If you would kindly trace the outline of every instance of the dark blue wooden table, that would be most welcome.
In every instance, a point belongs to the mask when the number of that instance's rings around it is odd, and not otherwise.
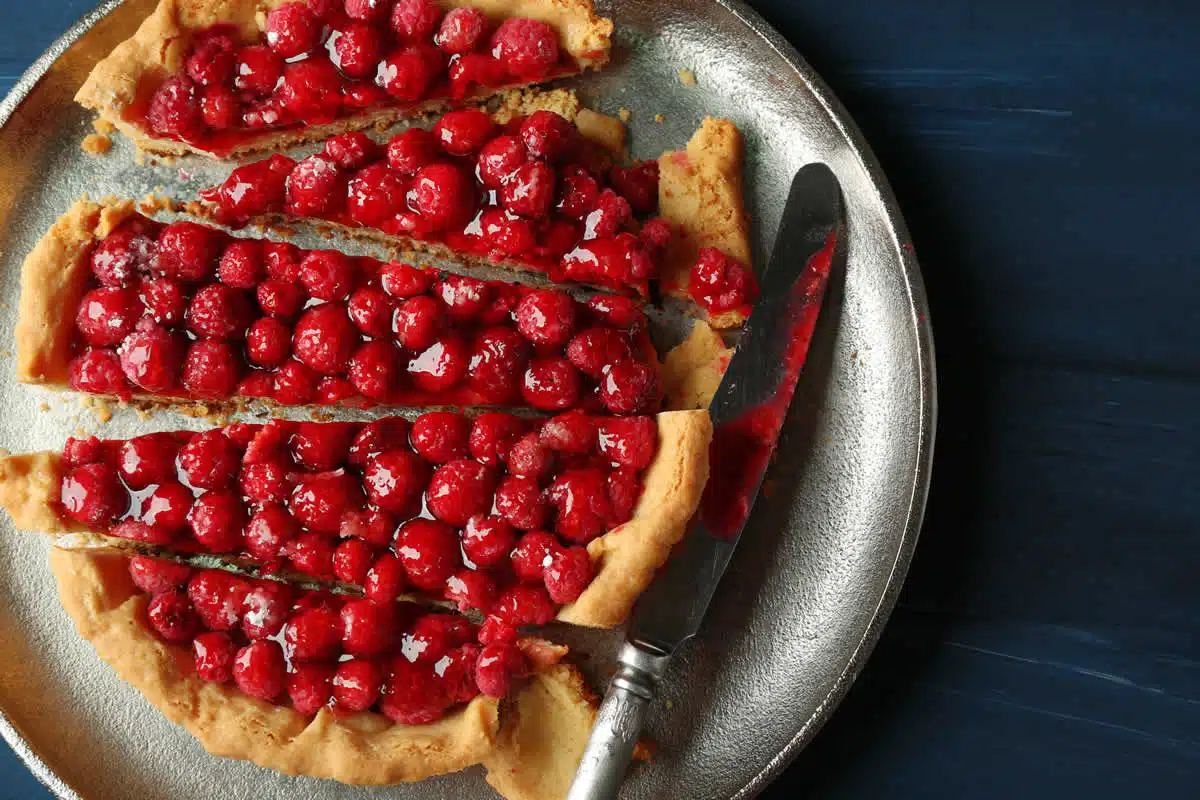
[[[1200,136],[1200,6],[1191,0],[1017,0],[949,3],[938,0],[757,0],[756,7],[801,50],[842,99],[883,161],[910,224],[926,278],[938,350],[940,419],[934,484],[922,542],[898,609],[864,674],[825,731],[766,796],[950,798],[1200,797]],[[4,91],[56,36],[92,5],[92,0],[6,1],[0,27],[0,82]],[[10,752],[0,753],[0,797],[47,796]]]

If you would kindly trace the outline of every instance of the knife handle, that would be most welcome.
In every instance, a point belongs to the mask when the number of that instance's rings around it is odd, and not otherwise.
[[[579,766],[567,796],[567,800],[610,800],[616,798],[643,726],[648,707],[670,657],[645,650],[632,643],[626,643],[620,652],[618,670],[601,705]]]

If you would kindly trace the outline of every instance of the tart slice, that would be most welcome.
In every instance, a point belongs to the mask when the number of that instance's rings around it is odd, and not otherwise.
[[[275,0],[163,0],[132,36],[96,65],[75,100],[95,110],[145,150],[166,154],[199,153],[221,159],[323,138],[331,134],[389,124],[398,119],[476,100],[503,90],[600,67],[608,61],[613,23],[596,15],[589,0]]]
[[[63,452],[11,456],[0,461],[0,501],[20,529],[70,536],[61,544],[177,556],[215,555],[234,566],[330,582],[385,603],[409,593],[486,615],[494,632],[559,620],[589,626],[618,625],[685,532],[708,474],[707,450],[712,431],[706,412],[665,412],[656,417],[593,418],[575,411],[546,420],[526,421],[494,411],[472,419],[450,412],[431,412],[415,419],[387,418],[371,422],[237,424],[202,432],[153,433],[129,440],[69,439]]]
[[[550,412],[575,408],[626,413],[654,412],[662,402],[658,365],[641,308],[630,298],[600,295],[582,303],[559,291],[449,274],[328,251],[305,251],[287,243],[235,238],[215,228],[191,222],[160,223],[138,213],[131,201],[77,202],[42,238],[24,263],[17,338],[17,380],[126,399],[223,401],[264,397],[282,404],[526,406]]]

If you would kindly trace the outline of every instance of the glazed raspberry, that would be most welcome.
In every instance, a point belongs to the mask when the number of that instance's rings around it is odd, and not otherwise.
[[[559,551],[551,556],[550,562],[546,567],[544,575],[546,589],[552,601],[561,605],[574,602],[583,592],[593,579],[594,575],[592,563],[586,549],[581,547],[570,547]]]
[[[378,603],[387,603],[395,601],[403,592],[407,584],[404,567],[399,558],[393,555],[385,554],[378,559],[368,572],[364,588],[365,593],[368,598]]]
[[[350,423],[319,423],[303,422],[297,424],[286,441],[291,455],[300,466],[312,471],[322,471],[335,469],[345,461],[350,444],[358,431],[357,425]]]
[[[173,435],[164,433],[156,433],[136,437],[125,442],[121,447],[117,457],[117,467],[126,485],[133,489],[143,489],[150,485],[173,481],[176,476],[175,459],[179,449],[179,443]]]
[[[638,233],[638,237],[648,251],[653,252],[659,259],[670,242],[673,234],[671,226],[665,219],[655,218],[644,223]]]
[[[474,643],[468,643],[449,651],[444,657],[434,664],[434,670],[440,677],[452,702],[465,703],[478,696],[479,690],[475,676],[475,667],[482,649]]]
[[[245,165],[234,170],[228,179],[218,187],[201,193],[204,198],[218,203],[221,216],[237,220],[246,220],[276,207],[284,199],[287,177],[295,163],[292,159],[276,154],[265,160]],[[264,249],[271,249],[269,244]]]
[[[393,450],[371,457],[367,462],[363,476],[363,482],[369,501],[380,509],[401,516],[413,516],[419,509],[420,499],[429,477],[429,468],[423,460],[411,452],[399,450]]]
[[[355,131],[334,136],[326,140],[323,151],[324,158],[343,170],[357,170],[378,159],[381,151],[380,146],[364,133]]]
[[[564,160],[573,153],[577,143],[578,130],[563,117],[551,111],[539,110],[530,115],[520,126],[520,135],[529,153],[535,158],[553,162]]]
[[[632,348],[628,335],[621,331],[610,328],[596,328],[587,328],[575,336],[568,342],[566,349],[567,358],[576,368],[593,379],[600,379],[606,368],[619,361],[626,361],[632,359]]]
[[[561,536],[573,542],[585,544],[607,531],[611,520],[612,512],[607,489],[607,474],[602,470],[593,468],[564,471],[556,477],[547,491],[548,498],[557,510],[555,529]]]
[[[514,444],[508,455],[506,462],[509,472],[516,475],[534,478],[545,477],[553,468],[554,462],[553,453],[541,443],[539,433],[533,432],[524,435]]]
[[[502,479],[496,490],[495,503],[496,511],[506,520],[519,530],[532,530],[540,527],[545,523],[549,509],[540,487],[535,479],[510,475]]]
[[[304,610],[291,617],[284,627],[283,634],[284,645],[287,656],[294,661],[314,661],[331,660],[336,656],[341,645],[341,627],[338,614],[327,608],[317,607]]]
[[[199,622],[186,595],[178,591],[171,591],[156,595],[150,601],[147,611],[148,618],[152,627],[165,641],[176,643],[188,642],[195,634],[199,626]]]
[[[575,165],[568,165],[562,170],[558,184],[558,199],[555,207],[561,213],[576,220],[582,218],[594,210],[601,191],[595,178],[583,168]]]
[[[80,304],[76,316],[76,324],[88,344],[99,346],[108,346],[118,344],[132,331],[142,311],[142,305],[136,293],[130,289],[104,287],[87,292]]]
[[[398,100],[411,102],[422,98],[436,79],[443,66],[443,57],[440,51],[429,45],[411,45],[400,50],[394,51],[380,62],[376,76],[376,83],[390,95]]]
[[[463,7],[451,9],[443,18],[434,40],[438,47],[447,53],[456,54],[468,53],[475,50],[484,38],[488,25],[488,19],[484,12],[475,8]]]
[[[361,585],[365,582],[368,571],[374,560],[375,551],[369,544],[361,539],[353,538],[340,543],[333,554],[333,567],[334,575],[337,579],[346,583]]]
[[[265,29],[266,43],[282,58],[288,59],[308,53],[316,47],[320,33],[320,26],[316,18],[304,2],[289,2],[277,7],[267,14]]]
[[[460,414],[446,411],[436,411],[423,414],[413,424],[411,434],[411,443],[416,452],[427,460],[435,464],[443,464],[468,455],[468,442],[471,431],[471,422]]]
[[[71,361],[68,367],[68,384],[72,389],[95,394],[114,395],[122,399],[127,399],[131,396],[118,355],[110,349],[89,349]]]
[[[504,66],[495,58],[481,53],[471,53],[451,56],[448,73],[452,96],[458,99],[464,98],[477,87],[489,87],[497,85],[504,81],[506,77]]]
[[[505,209],[518,216],[535,219],[547,216],[554,200],[555,178],[552,168],[540,161],[531,161],[518,166],[510,175],[500,190],[500,196]]]
[[[581,389],[579,373],[571,363],[562,358],[540,358],[531,362],[524,376],[522,384],[522,396],[529,405],[544,411],[558,411],[575,406],[579,400]]]
[[[115,470],[105,464],[93,463],[76,468],[62,480],[60,492],[61,503],[68,516],[80,522],[93,527],[102,526],[124,514],[128,507],[129,498]]]
[[[449,112],[440,117],[433,127],[432,132],[446,153],[456,156],[466,156],[479,150],[495,136],[496,127],[488,114],[482,111],[470,109]]]
[[[611,366],[600,382],[600,397],[606,408],[616,414],[630,414],[643,413],[654,410],[661,401],[661,386],[657,371],[649,365],[635,361],[622,361]]]
[[[476,206],[475,188],[472,180],[453,164],[436,163],[418,170],[407,196],[409,207],[420,215],[424,223],[434,230],[448,230],[458,228],[466,224],[474,214]]]
[[[556,554],[563,549],[557,539],[550,533],[535,530],[522,535],[511,553],[512,570],[519,580],[525,583],[539,585],[543,582],[545,571]]]
[[[173,537],[166,535],[160,531],[140,521],[128,519],[117,524],[108,531],[108,535],[119,538],[141,542],[154,545],[165,545],[170,543]]]
[[[454,603],[461,613],[472,609],[485,612],[491,605],[496,592],[495,580],[483,573],[468,568],[457,572],[445,581],[444,597]]]
[[[441,300],[450,318],[459,322],[472,320],[482,314],[490,304],[492,297],[490,286],[486,282],[470,277],[453,274],[448,274],[434,286],[435,296]]]
[[[317,377],[309,367],[298,361],[292,360],[287,362],[276,371],[272,391],[273,398],[284,405],[298,405],[306,403],[313,399],[316,393]]]
[[[338,536],[344,538],[353,537],[374,545],[383,547],[389,545],[393,541],[396,525],[390,514],[378,510],[372,509],[363,511],[350,512],[343,517]]]
[[[203,130],[203,122],[200,106],[200,93],[197,86],[190,78],[183,76],[174,76],[168,78],[161,83],[152,96],[146,115],[146,119],[151,129],[158,134],[186,139],[199,136]]]
[[[344,711],[359,712],[368,710],[379,700],[381,687],[384,680],[383,668],[377,662],[355,659],[339,663],[332,684],[335,707]]]
[[[510,449],[525,430],[526,426],[520,419],[509,414],[498,412],[486,412],[475,419],[471,426],[468,441],[468,446],[471,457],[483,464],[491,466],[498,466],[505,460]]]
[[[514,627],[526,625],[544,625],[553,619],[556,609],[543,586],[533,586],[521,585],[511,587],[502,593],[495,604],[493,613],[503,622]]]
[[[246,336],[246,354],[250,362],[266,368],[273,368],[281,365],[291,356],[291,330],[277,319],[270,317],[261,317],[248,329]]]
[[[287,478],[287,469],[279,461],[264,461],[245,465],[240,476],[240,486],[243,496],[248,502],[258,505],[263,505],[284,502],[291,489],[291,483]]]
[[[269,563],[279,559],[283,550],[298,534],[298,525],[292,516],[282,507],[275,505],[269,505],[254,514],[244,529],[244,539],[246,548],[259,561]]]
[[[386,16],[388,9],[388,3],[383,0],[345,0],[344,7],[346,15],[352,19],[360,20],[368,22],[379,20]]]
[[[516,540],[516,535],[512,527],[507,521],[495,516],[486,516],[481,514],[473,517],[468,521],[461,534],[461,545],[466,558],[479,569],[488,569],[503,563],[508,557]]]
[[[348,601],[342,608],[339,617],[339,632],[342,649],[348,654],[359,657],[371,657],[384,654],[392,647],[397,627],[397,619],[393,605],[389,603],[378,603],[369,599],[356,599]]]
[[[234,663],[233,675],[235,683],[242,692],[252,697],[266,701],[271,701],[278,697],[283,690],[286,677],[286,665],[283,653],[276,641],[260,640],[254,642],[238,651]]]
[[[270,279],[294,283],[299,281],[300,264],[304,252],[294,245],[284,242],[263,242],[264,262]]]
[[[455,572],[462,563],[459,557],[458,538],[449,526],[433,520],[415,519],[402,526],[397,534],[395,550],[404,566],[408,581],[417,588],[433,591],[440,590],[447,578]]]
[[[260,96],[270,95],[283,74],[283,62],[276,53],[266,46],[252,45],[240,49],[237,55],[234,84],[238,90]]]
[[[223,488],[231,484],[238,471],[240,454],[236,445],[218,430],[210,430],[193,435],[181,449],[178,459],[178,465],[190,486],[205,489]]]
[[[407,449],[411,424],[401,417],[389,417],[366,424],[360,431],[352,443],[348,455],[348,462],[356,466],[364,466],[370,457],[389,450]]]
[[[439,156],[440,150],[439,138],[432,132],[421,128],[410,128],[392,138],[387,146],[387,162],[389,167],[402,175],[409,176],[416,175],[419,170],[434,163]]]
[[[542,22],[524,18],[511,18],[504,21],[493,34],[490,41],[491,55],[502,63],[510,75],[518,78],[530,80],[544,78],[559,59],[558,37],[550,26]]]
[[[241,110],[239,101],[236,94],[223,86],[209,86],[202,91],[200,102],[202,119],[208,127],[217,130],[224,130],[235,127],[241,117]]]
[[[204,399],[224,399],[232,395],[238,382],[242,368],[241,358],[229,343],[206,340],[201,340],[192,344],[185,359],[182,371],[181,382],[191,396]]]
[[[560,264],[563,275],[569,279],[584,282],[591,282],[616,288],[632,286],[639,287],[643,294],[647,291],[646,282],[655,275],[658,264],[634,234],[621,232],[614,238],[589,240],[564,256]],[[598,213],[599,209],[588,216],[589,220]]]
[[[555,347],[565,344],[571,338],[575,321],[575,303],[567,293],[555,290],[539,290],[528,293],[516,307],[515,319],[518,330],[528,339],[537,345]]]
[[[328,303],[308,309],[296,323],[293,338],[293,350],[297,358],[318,373],[331,375],[342,372],[358,345],[359,339],[357,331],[347,315],[345,306],[337,303]]]
[[[389,296],[396,298],[409,298],[425,293],[432,285],[434,276],[427,270],[397,262],[393,262],[383,266],[380,272],[380,285]]]
[[[105,442],[94,436],[90,436],[85,439],[79,439],[72,437],[68,437],[64,445],[62,456],[63,465],[70,469],[97,461],[107,461],[109,448]]]
[[[429,641],[437,640],[440,644],[427,655],[440,658],[449,648],[476,641],[476,627],[464,617],[454,614],[432,613],[419,617],[412,626],[410,632]]]
[[[754,274],[744,265],[713,247],[700,248],[697,262],[692,268],[689,276],[688,293],[693,300],[711,313],[720,313],[743,307],[757,299],[758,289]]]
[[[177,481],[172,480],[158,485],[147,498],[143,499],[140,516],[140,521],[154,529],[156,536],[166,539],[173,539],[188,523],[189,516],[193,503],[193,493]]]
[[[320,58],[286,64],[283,77],[276,91],[276,96],[283,109],[293,118],[310,123],[325,123],[335,119],[340,109],[342,80],[333,64],[326,59]]]
[[[192,574],[192,569],[185,565],[141,555],[134,555],[129,560],[129,572],[134,585],[142,591],[152,594],[158,594],[184,588]]]
[[[293,708],[301,715],[313,715],[331,702],[333,690],[332,683],[336,667],[331,664],[309,663],[296,665],[293,672],[288,675],[287,692]]]
[[[224,85],[232,79],[234,69],[236,44],[229,36],[222,34],[212,34],[195,43],[191,54],[185,63],[185,71],[188,77],[201,86],[211,87]]]
[[[646,324],[645,314],[635,300],[628,297],[616,295],[596,295],[588,299],[586,304],[589,310],[598,320],[612,327],[627,330],[644,328]]]
[[[515,628],[494,615],[488,615],[478,630],[478,642],[483,645],[505,642],[513,643],[517,641],[518,634]]]
[[[435,392],[447,390],[461,383],[465,377],[469,366],[469,353],[462,340],[453,336],[449,336],[435,342],[408,362],[408,373],[416,387],[424,391]]]
[[[382,53],[383,46],[379,32],[372,26],[361,23],[351,23],[331,33],[326,43],[326,47],[331,62],[348,77],[363,79],[373,77]]]
[[[208,569],[201,571],[191,578],[187,587],[187,596],[201,621],[209,630],[224,631],[232,630],[238,627],[243,611],[243,603],[251,588],[248,582],[237,576],[217,569]]]
[[[659,173],[657,161],[637,162],[630,167],[615,165],[610,169],[609,176],[610,185],[627,201],[635,214],[644,214],[652,212],[658,206],[658,191]]]
[[[218,280],[225,285],[238,289],[251,289],[256,287],[261,280],[264,272],[261,243],[255,240],[239,240],[230,244],[221,255],[218,267]]]
[[[149,271],[152,261],[154,241],[139,229],[126,222],[98,243],[91,256],[90,261],[92,273],[102,285],[114,287],[126,285],[136,273]]]
[[[601,423],[599,441],[600,452],[610,460],[614,467],[622,467],[638,470],[646,468],[651,462],[657,450],[658,440],[657,427],[653,418],[642,416],[607,419]]]
[[[292,590],[285,584],[269,580],[257,582],[248,592],[243,599],[241,626],[243,634],[252,641],[276,636],[281,630],[286,620],[292,604]]]
[[[246,297],[241,291],[219,283],[212,283],[197,291],[189,304],[186,316],[187,327],[200,338],[219,339],[240,339],[251,317],[251,310]]]
[[[198,282],[211,279],[214,274],[222,246],[222,236],[218,230],[190,222],[175,222],[165,226],[160,232],[156,242],[155,268],[164,275],[186,282]]]
[[[380,707],[383,714],[396,723],[408,725],[426,724],[441,718],[449,702],[445,695],[440,682],[429,667],[423,664],[414,664],[397,658],[392,664],[390,673],[384,685]]]
[[[624,523],[632,517],[642,490],[641,482],[636,471],[628,469],[617,469],[608,475],[608,495],[612,510],[611,526]]]
[[[289,508],[300,524],[314,532],[336,534],[340,526],[340,519],[346,512],[360,508],[363,503],[362,493],[357,480],[343,471],[309,474],[301,477],[288,502]]]
[[[349,362],[348,371],[350,381],[357,393],[375,402],[384,403],[391,397],[400,384],[403,374],[403,366],[400,360],[400,353],[394,345],[385,341],[374,341],[366,343],[357,350]]]
[[[246,520],[241,502],[231,493],[224,491],[208,491],[196,499],[189,514],[189,518],[194,538],[210,552],[231,552],[241,548],[243,543],[242,530]]]
[[[300,216],[317,216],[338,211],[347,194],[348,178],[333,162],[320,155],[312,155],[300,161],[288,176],[286,187],[287,211]]]
[[[536,231],[532,222],[515,216],[506,211],[495,208],[488,208],[481,213],[479,220],[481,234],[490,249],[503,256],[517,256],[534,249],[538,245]]]
[[[363,334],[378,339],[387,338],[391,333],[393,307],[387,295],[380,290],[373,287],[363,287],[356,290],[349,298],[347,305],[350,318]]]
[[[436,518],[450,525],[462,526],[475,514],[487,513],[490,509],[497,478],[493,470],[470,459],[464,459],[451,462],[437,468],[430,480],[426,496],[426,503],[429,510]]]
[[[303,291],[294,284],[278,280],[268,280],[259,285],[256,291],[257,299],[260,307],[265,314],[271,317],[282,319],[288,319],[294,317],[302,308],[304,301]]]
[[[529,669],[528,663],[515,645],[498,643],[485,646],[482,650],[476,665],[475,676],[476,683],[483,694],[495,698],[503,698],[508,692],[513,679],[528,673]]]
[[[243,462],[248,465],[277,459],[281,456],[285,440],[293,429],[290,424],[280,420],[271,420],[267,424],[257,427],[244,449]]]
[[[615,236],[632,217],[632,208],[628,201],[610,189],[604,189],[597,198],[593,210],[585,217],[583,239],[606,239]]]
[[[432,0],[397,0],[390,15],[390,26],[400,41],[409,42],[424,42],[432,37],[442,17],[442,9]]]
[[[321,300],[341,300],[347,298],[354,286],[356,276],[354,263],[348,257],[333,251],[312,251],[301,261],[300,276],[301,282],[312,297]]]
[[[405,194],[408,187],[398,174],[394,172],[385,163],[376,163],[363,168],[348,182],[347,211],[353,220],[365,226],[375,226],[389,220],[405,208]]]
[[[501,188],[515,172],[518,168],[528,162],[529,154],[520,138],[515,136],[498,136],[485,144],[479,152],[476,175],[485,186],[495,189]]]

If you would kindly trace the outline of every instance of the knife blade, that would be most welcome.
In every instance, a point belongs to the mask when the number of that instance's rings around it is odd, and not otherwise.
[[[832,171],[824,164],[810,164],[799,170],[793,179],[768,268],[760,283],[760,296],[709,409],[715,429],[710,451],[710,477],[689,532],[634,608],[627,639],[618,659],[618,669],[602,704],[567,800],[600,800],[616,796],[641,729],[646,710],[669,659],[682,644],[696,634],[741,535],[768,468],[809,347],[840,235],[843,214],[840,187]]]

